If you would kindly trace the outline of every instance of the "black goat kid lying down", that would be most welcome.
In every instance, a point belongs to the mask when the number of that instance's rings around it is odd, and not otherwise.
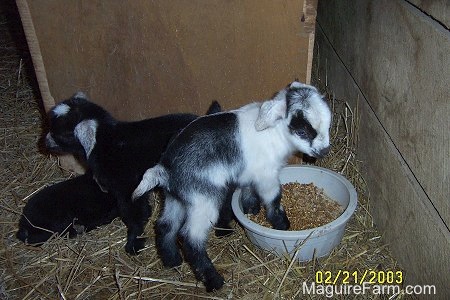
[[[127,227],[127,241],[125,249],[129,254],[137,254],[145,245],[145,239],[141,237],[145,226],[151,214],[151,208],[148,202],[147,195],[143,194],[132,202],[131,197],[132,192],[139,183],[145,171],[156,164],[172,137],[187,125],[199,116],[191,114],[174,114],[133,122],[124,122],[116,120],[104,109],[98,105],[88,100],[85,94],[80,92],[57,105],[50,111],[50,130],[46,137],[46,146],[50,151],[60,153],[70,153],[84,158],[96,181],[102,190],[109,193],[116,198],[121,219]],[[214,113],[221,110],[220,105],[214,101],[207,113]]]
[[[329,147],[329,130],[331,119],[330,109],[316,88],[298,82],[294,82],[267,101],[247,105],[232,111],[201,117],[191,123],[172,141],[163,155],[159,164],[145,172],[143,179],[132,195],[138,199],[143,194],[158,185],[164,188],[166,196],[163,212],[157,223],[157,248],[165,266],[173,267],[181,264],[182,259],[177,246],[177,235],[182,235],[184,254],[198,280],[203,281],[208,291],[221,288],[224,282],[223,277],[216,270],[206,252],[206,241],[210,228],[216,224],[223,208],[229,206],[229,193],[236,187],[247,187],[255,196],[246,197],[243,203],[247,211],[253,210],[262,203],[266,209],[266,217],[275,229],[286,230],[289,226],[289,221],[283,208],[280,203],[281,195],[279,172],[293,153],[299,151],[315,157],[321,157],[327,154]]]
[[[89,231],[99,226],[110,223],[113,219],[119,216],[117,202],[110,194],[102,192],[90,173],[83,175],[45,187],[30,198],[25,206],[21,217],[19,221],[19,229],[16,235],[21,241],[34,245],[39,245],[43,243],[56,233],[61,234],[69,233],[69,237],[73,237],[80,233]]]

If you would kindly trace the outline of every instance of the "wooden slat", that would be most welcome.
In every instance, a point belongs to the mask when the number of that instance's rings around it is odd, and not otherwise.
[[[405,284],[424,284],[435,285],[438,293],[433,299],[448,299],[448,277],[442,274],[447,274],[450,267],[450,235],[448,230],[397,149],[377,118],[345,66],[339,59],[327,41],[322,31],[318,30],[316,34],[316,42],[315,69],[323,83],[327,82],[328,88],[339,99],[346,99],[351,107],[358,107],[360,116],[359,133],[358,159],[362,161],[362,171],[369,188],[371,201],[371,209],[377,226],[405,273]]]
[[[433,18],[437,21],[441,23],[449,29],[450,27],[450,1],[446,0],[409,0],[409,2],[416,6],[426,14]]]
[[[450,126],[450,86],[447,81],[450,76],[450,34],[438,24],[405,1],[358,1],[355,6],[353,1],[327,1],[326,5],[321,6],[320,22],[334,47],[369,101],[381,123],[429,198],[448,227],[450,226],[450,202],[448,198],[450,194],[450,142],[448,130]]]
[[[235,1],[147,1],[143,0],[123,1],[83,0],[69,1],[47,0],[17,0],[35,66],[45,108],[50,109],[53,105],[80,90],[86,92],[94,102],[101,104],[117,118],[123,120],[136,120],[167,113],[188,112],[203,114],[212,100],[219,100],[224,108],[231,109],[252,101],[266,98],[296,78],[306,82],[310,81],[315,18],[317,0],[292,0],[280,2],[267,0]],[[63,156],[61,160],[63,167],[80,172],[80,167],[71,157]]]
[[[305,0],[304,2],[302,15],[300,21],[304,23],[304,29],[307,34],[308,32],[308,56],[306,70],[306,78],[305,82],[310,85],[311,81],[312,69],[313,61],[314,41],[315,35],[315,31],[317,11],[317,0]]]
[[[34,0],[28,2],[39,42],[51,93],[57,101],[70,95],[77,90],[84,90],[97,102],[103,105],[119,119],[140,119],[170,112],[190,112],[203,113],[212,100],[219,100],[227,108],[233,108],[252,101],[267,98],[295,78],[307,81],[308,46],[310,41],[310,28],[300,20],[304,1],[292,0],[280,2],[267,0],[239,1],[188,1],[124,1],[80,0],[74,1]]]
[[[29,51],[32,58],[36,76],[42,98],[45,107],[52,107],[55,103],[50,91],[47,79],[47,76],[41,53],[38,39],[36,35],[34,26],[28,4],[26,0],[17,0],[16,2],[21,19],[22,24],[26,37]]]
[[[40,92],[44,107],[48,110],[55,105],[55,101],[50,90],[45,67],[40,49],[39,41],[36,35],[34,26],[28,4],[26,0],[17,0],[16,2],[21,19],[23,28],[25,33],[29,50],[31,55]],[[65,169],[73,171],[80,174],[85,172],[84,168],[80,165],[72,155],[62,155],[59,159],[59,164]]]

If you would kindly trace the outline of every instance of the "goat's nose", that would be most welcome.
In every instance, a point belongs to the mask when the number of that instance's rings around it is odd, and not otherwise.
[[[321,157],[323,157],[327,155],[330,151],[330,146],[327,147],[322,149],[321,149],[319,153]]]
[[[330,150],[330,146],[326,147],[321,149],[322,150],[316,151],[315,152],[317,158],[322,158],[328,154]]]

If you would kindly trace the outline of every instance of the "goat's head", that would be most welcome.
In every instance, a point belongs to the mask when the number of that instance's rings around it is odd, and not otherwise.
[[[257,130],[263,130],[269,127],[272,127],[282,122],[282,126],[288,126],[288,139],[294,146],[299,151],[313,157],[319,158],[325,156],[329,151],[330,146],[329,135],[329,131],[331,123],[331,112],[328,105],[315,87],[294,81],[284,89],[280,91],[270,100],[264,102],[261,106],[258,118],[255,124]]]
[[[99,123],[106,119],[110,119],[109,115],[104,109],[88,100],[85,94],[78,92],[70,98],[58,104],[49,112],[50,129],[45,139],[46,146],[51,152],[66,153],[71,153],[88,157],[95,145],[97,128]]]

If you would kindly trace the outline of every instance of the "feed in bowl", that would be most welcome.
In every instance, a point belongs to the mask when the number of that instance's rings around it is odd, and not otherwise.
[[[296,231],[310,229],[322,226],[334,220],[340,216],[344,210],[341,205],[326,195],[323,190],[319,188],[311,182],[306,184],[296,182],[282,183],[282,195],[281,202],[286,212],[287,216],[290,221],[290,226],[289,231]],[[267,221],[265,215],[265,210],[263,209],[256,215],[248,214],[247,217],[252,221],[263,226],[271,228],[271,226]]]

